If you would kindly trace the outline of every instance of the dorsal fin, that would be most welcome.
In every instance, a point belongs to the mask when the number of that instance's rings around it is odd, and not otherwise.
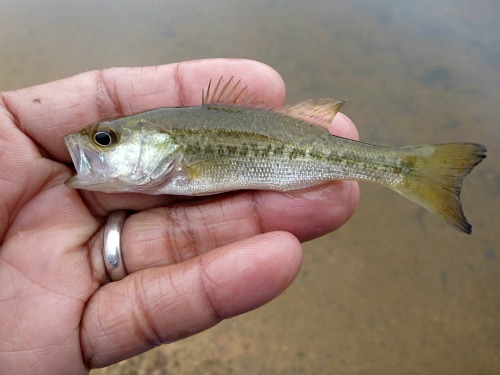
[[[338,100],[323,98],[315,99],[305,100],[292,105],[287,105],[276,110],[279,113],[305,121],[309,122],[327,129],[342,106],[347,101],[343,100]]]
[[[206,91],[202,89],[202,105],[211,109],[226,110],[231,110],[227,107],[258,109],[259,110],[271,110],[327,129],[335,116],[341,107],[345,102],[345,100],[337,100],[324,98],[305,100],[292,105],[287,105],[280,108],[276,109],[250,104],[250,102],[254,99],[254,95],[248,92],[248,86],[241,87],[241,80],[234,82],[234,75],[225,84],[222,75],[217,82],[214,88],[212,88],[212,80],[210,80]]]
[[[253,94],[249,94],[247,90],[249,86],[240,87],[241,80],[239,80],[233,84],[234,76],[233,76],[225,83],[223,83],[223,76],[221,76],[211,94],[211,90],[212,80],[210,80],[206,92],[202,89],[202,105],[236,105],[245,107],[250,103],[254,96]]]

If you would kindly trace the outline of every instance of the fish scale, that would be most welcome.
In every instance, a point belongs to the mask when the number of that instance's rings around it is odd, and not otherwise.
[[[390,188],[428,209],[440,218],[466,233],[470,233],[471,227],[464,216],[460,201],[460,192],[463,179],[486,155],[486,147],[472,143],[459,143],[390,147],[377,146],[331,135],[326,128],[344,102],[330,99],[309,100],[275,110],[258,108],[231,102],[230,97],[243,99],[241,92],[226,85],[220,90],[220,80],[211,96],[209,87],[200,107],[160,108],[91,125],[78,133],[66,136],[65,140],[78,173],[66,182],[70,187],[107,192],[138,192],[146,194],[205,195],[244,189],[252,189],[284,191],[314,186],[333,180],[355,180],[375,182]],[[218,103],[221,96],[230,103]]]

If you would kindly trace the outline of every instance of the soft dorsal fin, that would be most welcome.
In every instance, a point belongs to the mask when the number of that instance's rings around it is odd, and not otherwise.
[[[212,92],[211,91],[212,80],[210,80],[206,92],[202,89],[202,105],[236,105],[245,107],[250,103],[254,96],[253,94],[249,94],[247,90],[249,86],[240,87],[242,81],[240,80],[233,84],[234,79],[234,75],[225,83],[223,83],[223,76],[221,76]]]
[[[315,99],[305,100],[292,105],[287,105],[276,110],[279,113],[305,121],[309,122],[327,129],[342,106],[347,101],[343,100],[338,100],[323,98]]]

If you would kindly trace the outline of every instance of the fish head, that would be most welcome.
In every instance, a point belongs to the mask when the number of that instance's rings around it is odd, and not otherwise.
[[[69,151],[76,170],[76,175],[66,181],[67,185],[74,188],[107,192],[136,192],[147,191],[151,194],[154,189],[167,181],[172,172],[179,165],[182,155],[180,148],[166,131],[159,126],[151,123],[139,116],[132,116],[101,122],[87,127],[77,133],[67,135],[64,140]]]

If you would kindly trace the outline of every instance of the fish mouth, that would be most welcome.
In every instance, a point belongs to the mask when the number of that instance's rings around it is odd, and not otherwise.
[[[86,159],[83,157],[84,153],[82,149],[76,141],[72,135],[69,135],[64,137],[64,141],[69,152],[76,171],[77,176],[83,170],[82,166],[82,162]]]
[[[75,188],[84,188],[89,190],[93,190],[92,187],[95,186],[100,185],[105,182],[105,176],[102,172],[102,161],[97,153],[85,147],[79,143],[77,138],[73,135],[69,135],[64,138],[64,141],[68,149],[76,171],[76,174],[66,180],[65,184],[70,187]]]

